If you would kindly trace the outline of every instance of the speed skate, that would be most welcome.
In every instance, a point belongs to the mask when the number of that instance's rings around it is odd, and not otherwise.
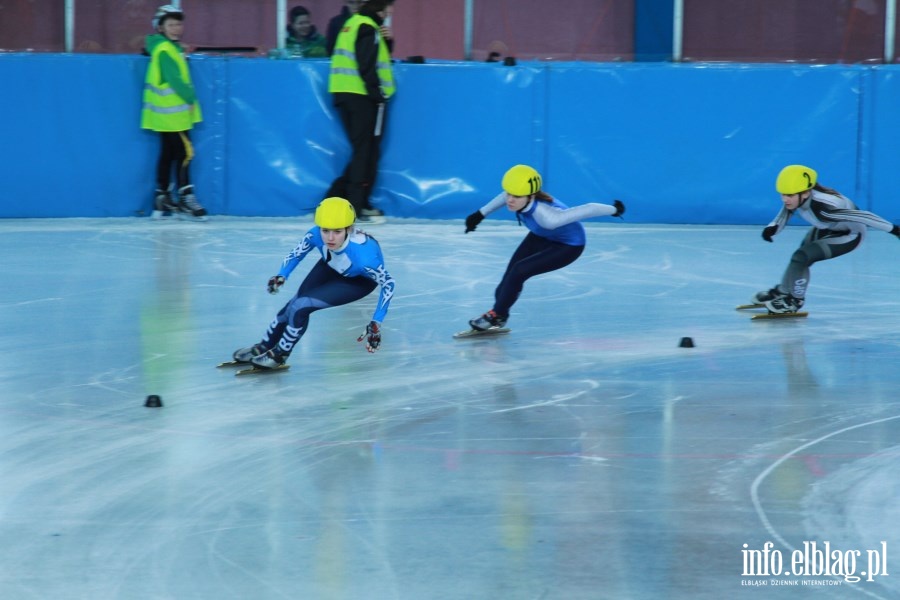
[[[810,313],[803,311],[798,312],[788,313],[778,313],[766,312],[754,314],[750,320],[792,319],[793,318],[805,318]],[[767,310],[765,304],[761,303],[751,303],[736,306],[736,310],[742,311],[749,310]]]
[[[284,364],[271,368],[265,368],[250,364],[248,368],[239,370],[235,372],[236,377],[245,375],[258,374],[273,373],[286,370],[290,368],[290,365]]]
[[[267,368],[256,366],[249,362],[235,361],[227,361],[218,364],[216,368],[237,367],[245,367],[235,372],[235,376],[240,376],[252,374],[270,373],[287,370],[291,365],[283,364],[273,368]]]
[[[460,331],[453,335],[453,339],[460,339],[474,337],[498,335],[499,334],[507,334],[512,330],[508,328],[502,327],[500,328],[492,328],[484,330],[468,329],[470,330]]]

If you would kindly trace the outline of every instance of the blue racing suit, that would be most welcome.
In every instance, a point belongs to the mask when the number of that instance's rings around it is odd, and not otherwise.
[[[380,246],[374,238],[356,228],[351,228],[344,244],[336,250],[331,250],[325,245],[319,226],[309,230],[300,242],[283,260],[278,274],[287,279],[306,255],[315,250],[321,257],[301,284],[296,294],[279,312],[270,325],[261,343],[268,348],[273,348],[277,343],[280,353],[289,354],[306,331],[311,313],[318,310],[350,303],[365,297],[380,285],[380,296],[371,320],[380,324],[386,316],[395,287],[395,283],[385,266]]]

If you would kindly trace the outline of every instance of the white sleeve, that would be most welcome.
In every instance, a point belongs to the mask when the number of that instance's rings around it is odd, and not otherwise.
[[[506,192],[501,192],[489,202],[478,210],[482,213],[482,215],[486,216],[506,205]]]
[[[595,217],[612,216],[616,211],[615,206],[599,203],[590,203],[575,207],[564,209],[555,208],[544,202],[538,201],[534,213],[534,219],[537,224],[546,229],[554,229],[570,223]]]

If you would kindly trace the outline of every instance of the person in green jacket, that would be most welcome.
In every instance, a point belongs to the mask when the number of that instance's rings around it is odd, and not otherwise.
[[[311,20],[309,10],[302,6],[296,6],[289,11],[287,30],[285,40],[285,48],[287,56],[297,58],[323,58],[327,57],[325,36],[318,32]]]
[[[141,127],[159,133],[161,138],[160,154],[157,165],[153,218],[173,215],[202,220],[206,219],[207,211],[197,200],[190,180],[189,165],[194,156],[194,149],[189,134],[194,125],[203,119],[181,43],[184,16],[182,10],[170,4],[158,8],[153,20],[156,33],[146,37],[145,51],[150,57],[144,85]],[[176,177],[177,199],[170,192],[173,169]]]

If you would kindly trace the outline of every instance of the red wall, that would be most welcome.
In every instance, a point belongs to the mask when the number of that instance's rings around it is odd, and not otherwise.
[[[883,55],[884,2],[874,0],[685,0],[683,51],[685,60],[839,62],[879,62]],[[634,0],[474,0],[473,60],[484,60],[491,51],[524,59],[626,61],[634,57]],[[258,56],[277,46],[276,0],[181,0],[186,14],[185,42],[190,46],[245,46],[258,48]],[[394,56],[401,59],[414,54],[434,59],[464,60],[464,0],[396,0],[394,26],[396,37]],[[76,0],[75,48],[77,52],[139,53],[156,7],[167,0]],[[61,52],[65,50],[64,0],[3,0],[0,4],[0,49]],[[315,24],[323,33],[330,18],[339,12],[344,0],[300,0],[311,12]],[[288,2],[289,9],[298,2]]]

